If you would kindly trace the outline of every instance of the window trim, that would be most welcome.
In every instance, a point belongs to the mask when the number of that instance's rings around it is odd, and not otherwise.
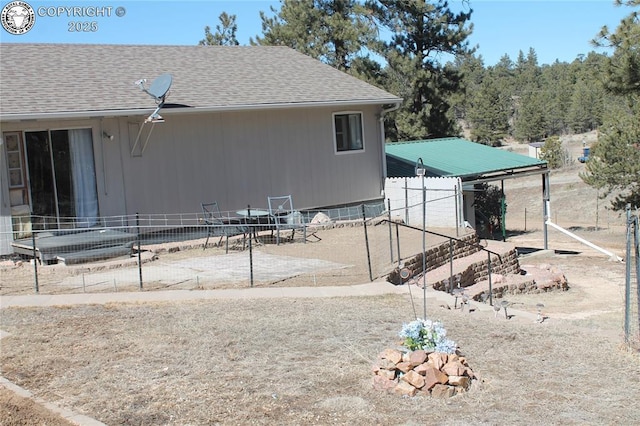
[[[364,115],[362,111],[339,111],[332,113],[332,120],[333,142],[334,154],[339,155],[351,154],[364,153],[366,149],[364,125]],[[362,148],[358,149],[352,149],[338,150],[337,137],[336,120],[336,116],[349,116],[352,115],[358,115],[360,118],[360,129],[362,141]]]

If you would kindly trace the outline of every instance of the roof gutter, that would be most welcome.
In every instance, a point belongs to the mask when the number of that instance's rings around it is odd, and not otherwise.
[[[391,98],[389,99],[377,99],[338,101],[300,102],[294,102],[267,104],[248,104],[217,106],[199,107],[179,107],[173,108],[165,106],[162,112],[163,116],[178,114],[190,114],[216,112],[243,111],[300,108],[327,107],[347,107],[361,105],[376,105],[387,104],[391,102],[398,102],[398,98]],[[143,116],[148,115],[154,111],[154,108],[140,108],[138,109],[104,110],[65,112],[43,113],[34,113],[0,114],[0,122],[18,121],[48,120],[69,119],[98,118],[132,116]],[[383,110],[383,113],[396,109],[401,104],[397,103],[395,108],[388,110]]]
[[[386,156],[385,143],[384,120],[386,114],[398,110],[401,106],[403,100],[399,98],[399,99],[395,101],[391,107],[382,110],[379,117],[381,151],[381,156],[380,160],[381,168],[381,196],[384,197],[385,181],[387,174]]]

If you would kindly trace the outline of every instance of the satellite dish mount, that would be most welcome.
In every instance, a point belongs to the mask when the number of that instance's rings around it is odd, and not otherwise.
[[[132,156],[138,143],[145,124],[151,123],[151,128],[142,147],[141,153],[143,153],[149,140],[155,124],[164,122],[163,118],[159,113],[160,109],[164,106],[165,101],[172,83],[172,78],[171,74],[165,73],[157,77],[147,89],[145,86],[147,79],[142,79],[135,82],[134,85],[138,86],[142,91],[153,97],[157,105],[156,109],[144,120],[140,128],[131,152]]]

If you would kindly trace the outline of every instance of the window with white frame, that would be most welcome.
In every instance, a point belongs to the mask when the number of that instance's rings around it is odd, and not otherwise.
[[[351,112],[347,113],[334,113],[334,134],[336,151],[338,152],[359,151],[364,149],[363,132],[362,113],[358,112]]]

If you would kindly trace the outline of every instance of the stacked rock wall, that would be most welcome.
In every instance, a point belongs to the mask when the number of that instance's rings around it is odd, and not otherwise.
[[[520,269],[516,250],[514,249],[499,258],[496,256],[491,256],[491,264],[492,274],[498,274],[502,275],[515,274],[519,273]],[[482,261],[476,262],[468,266],[460,275],[460,287],[463,288],[471,286],[480,281],[488,278],[488,258]],[[449,284],[448,278],[434,284],[432,288],[442,291],[447,291]]]
[[[449,243],[447,242],[435,247],[428,249],[426,258],[427,272],[431,271],[449,262],[451,251],[454,259],[466,257],[480,251],[478,235],[474,233],[454,241],[452,250]],[[409,276],[412,277],[422,273],[422,252],[410,259],[404,263],[404,268],[409,269]],[[402,280],[400,277],[400,269],[398,268],[391,272],[387,278],[388,281],[397,285],[402,284]]]
[[[374,389],[392,392],[400,395],[413,396],[420,395],[438,397],[450,397],[468,390],[476,376],[468,365],[465,357],[455,354],[449,354],[420,350],[405,352],[395,349],[387,349],[380,353],[373,367],[374,376],[373,381]]]

